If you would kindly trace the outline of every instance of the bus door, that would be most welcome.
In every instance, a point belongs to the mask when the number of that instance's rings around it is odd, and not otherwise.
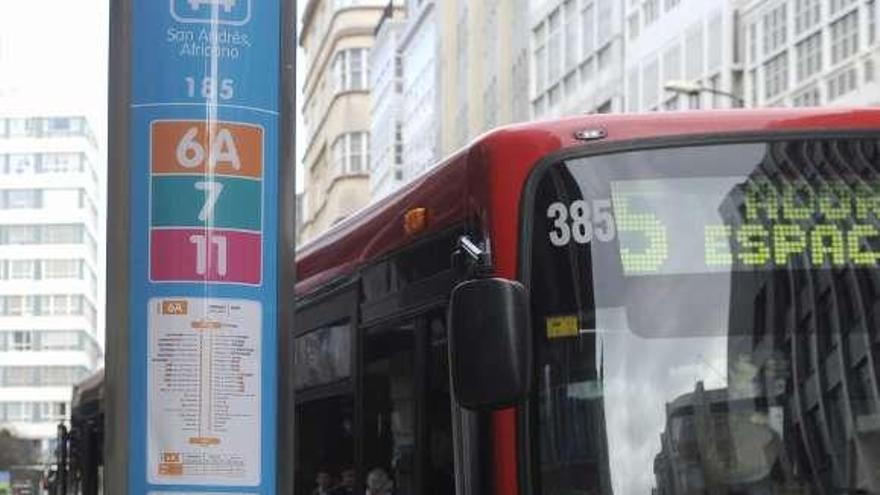
[[[355,370],[357,298],[356,285],[351,285],[337,290],[315,301],[301,303],[296,314],[296,333],[294,337],[293,391],[294,397],[294,457],[293,462],[295,494],[310,494],[320,485],[327,492],[347,486],[349,490],[337,493],[351,493],[355,492],[357,440],[355,400]]]
[[[362,399],[363,409],[362,441],[363,451],[362,461],[367,484],[381,485],[384,478],[394,485],[395,495],[455,495],[454,479],[452,410],[449,392],[445,321],[443,310],[434,310],[413,317],[364,329],[362,351],[363,375]]]

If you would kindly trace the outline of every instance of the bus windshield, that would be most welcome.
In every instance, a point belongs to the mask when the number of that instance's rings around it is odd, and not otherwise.
[[[529,408],[532,468],[540,495],[592,494],[773,493],[880,493],[880,372],[880,148],[876,139],[826,139],[812,138],[648,149],[571,159],[542,168],[527,195],[527,255],[524,273],[530,286],[536,344],[536,391]]]

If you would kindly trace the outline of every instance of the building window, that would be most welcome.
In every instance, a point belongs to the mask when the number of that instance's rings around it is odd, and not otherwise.
[[[667,12],[672,9],[679,5],[680,1],[681,0],[664,0],[664,8]]]
[[[38,209],[42,207],[42,190],[34,189],[8,189],[10,190],[0,191],[0,209]]]
[[[545,28],[543,23],[534,30],[534,54],[535,76],[535,94],[541,94],[547,86],[547,80],[546,69],[547,69]]]
[[[788,55],[786,51],[774,57],[764,64],[764,85],[765,89],[764,94],[765,99],[770,99],[780,94],[786,90],[788,86]]]
[[[614,60],[614,45],[607,45],[598,52],[597,57],[597,61],[598,69],[597,69],[600,73],[605,70],[609,68]]]
[[[787,36],[786,28],[787,24],[787,4],[784,3],[763,16],[763,53],[766,55],[776,51],[784,46],[786,42]]]
[[[845,60],[856,53],[858,49],[858,38],[859,34],[858,27],[858,11],[854,11],[840,19],[832,23],[830,27],[831,35],[831,64],[835,65]]]
[[[637,112],[640,108],[640,73],[638,67],[636,67],[629,71],[627,79],[627,87],[626,104],[628,112]]]
[[[84,347],[80,337],[81,332],[73,331],[46,331],[41,333],[40,338],[40,349],[44,351],[82,350]]]
[[[84,234],[84,228],[80,225],[65,225],[47,225],[43,227],[42,243],[46,244],[77,244],[83,242]]]
[[[821,71],[822,65],[822,32],[817,32],[796,45],[797,63],[797,81],[801,82],[813,75]]]
[[[541,96],[532,103],[532,108],[533,116],[536,118],[542,117],[545,112],[545,101],[543,96]]]
[[[33,334],[29,331],[16,331],[12,333],[12,351],[29,351],[33,350]]]
[[[722,15],[719,13],[710,19],[707,34],[708,38],[707,69],[710,73],[720,69],[723,61],[723,40],[724,32]]]
[[[642,91],[644,107],[653,107],[659,104],[659,88],[660,84],[659,77],[659,61],[655,58],[644,65],[642,80],[643,87]]]
[[[866,83],[874,82],[875,77],[875,63],[873,59],[867,59],[864,64],[864,79]]]
[[[753,64],[757,61],[757,23],[753,23],[749,25],[748,31],[749,35],[748,42],[749,62]]]
[[[565,63],[566,71],[570,71],[576,67],[579,60],[578,55],[579,44],[577,39],[578,35],[578,27],[576,11],[576,2],[573,0],[567,0],[564,5],[565,25]]]
[[[580,80],[581,84],[587,84],[593,79],[595,71],[594,62],[594,58],[589,58],[584,62],[580,65],[579,69],[580,75]]]
[[[876,5],[875,0],[869,0],[866,4],[866,14],[868,17],[868,43],[873,45],[876,40]]]
[[[833,75],[827,80],[828,98],[829,100],[833,100],[854,91],[858,86],[857,71],[855,67],[850,67]]]
[[[846,8],[851,6],[855,4],[857,0],[829,0],[829,12],[831,16],[833,16],[839,13]]]
[[[814,86],[797,94],[793,97],[792,104],[796,107],[812,107],[819,106],[820,100],[819,88]]]
[[[42,155],[37,172],[40,173],[63,173],[83,171],[85,159],[83,155],[79,153],[46,153]]]
[[[709,87],[712,91],[711,94],[712,104],[712,108],[721,108],[721,95],[717,92],[721,91],[721,74],[716,74],[709,78]]]
[[[685,63],[686,67],[686,72],[685,77],[689,80],[695,80],[699,78],[703,75],[704,67],[704,48],[703,27],[702,23],[697,23],[688,29],[685,42],[686,59]]]
[[[821,7],[820,0],[795,0],[795,33],[799,35],[817,25],[820,19],[821,11]]]
[[[548,21],[548,40],[547,44],[548,64],[548,84],[555,84],[560,77],[561,62],[562,60],[562,37],[560,17],[560,12],[557,10],[550,14]]]
[[[6,421],[11,422],[29,422],[32,417],[32,404],[23,402],[8,402],[6,405]],[[3,380],[6,381],[15,380],[17,375],[13,368],[8,368],[9,372],[10,380]],[[31,380],[26,380],[26,385],[30,385]]]
[[[11,260],[11,280],[36,280],[35,267],[35,263],[31,260]]]
[[[353,49],[348,49],[337,52],[334,60],[333,69],[335,81],[335,88],[337,92],[357,90],[366,90],[369,86],[369,66],[368,62],[369,50],[365,48],[355,48]]]
[[[595,50],[595,39],[596,35],[595,28],[595,8],[593,2],[588,2],[581,11],[581,25],[583,57],[589,57]]]
[[[366,132],[354,132],[341,135],[337,138],[332,147],[332,152],[337,175],[343,175],[362,174],[368,172],[369,156],[369,134]]]
[[[681,65],[681,47],[677,43],[676,45],[666,50],[663,56],[663,75],[662,79],[664,82],[681,79],[682,70]]]
[[[659,17],[659,0],[645,0],[642,6],[642,10],[644,14],[644,21],[645,27],[655,22]]]
[[[640,22],[639,13],[640,12],[636,11],[628,17],[628,39],[633,40],[639,36],[640,32]]]
[[[44,279],[81,279],[83,274],[82,266],[83,264],[81,260],[71,259],[60,259],[58,260],[43,260],[42,274]]]
[[[598,16],[597,33],[598,42],[600,46],[606,43],[611,37],[612,33],[612,29],[616,24],[613,17],[614,6],[613,4],[614,0],[598,0]]]

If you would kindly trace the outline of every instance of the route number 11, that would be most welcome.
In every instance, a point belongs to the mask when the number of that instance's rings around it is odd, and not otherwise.
[[[194,234],[189,237],[190,243],[196,246],[196,273],[201,276],[207,275],[208,267],[208,260],[210,256],[210,250],[213,245],[216,249],[216,262],[212,264],[216,267],[217,275],[221,277],[225,277],[227,273],[227,237],[220,235],[213,235],[209,236],[202,234]]]

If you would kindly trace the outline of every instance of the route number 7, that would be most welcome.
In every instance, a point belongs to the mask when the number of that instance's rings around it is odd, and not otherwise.
[[[213,221],[215,207],[221,193],[222,193],[224,186],[222,183],[211,181],[201,181],[194,184],[195,189],[201,191],[205,191],[205,202],[198,216],[199,221],[204,222],[209,221]]]

